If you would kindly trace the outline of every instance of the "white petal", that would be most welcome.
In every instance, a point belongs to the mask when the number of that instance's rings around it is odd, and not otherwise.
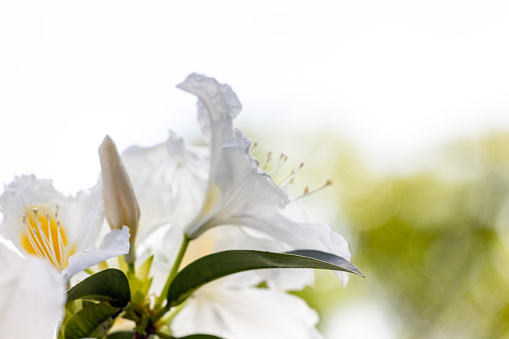
[[[214,206],[218,195],[218,190],[211,178],[216,171],[216,167],[220,164],[220,156],[223,145],[231,141],[234,135],[232,124],[232,120],[240,113],[242,107],[236,95],[229,85],[221,84],[212,78],[208,78],[202,75],[192,74],[187,77],[185,81],[177,86],[180,88],[198,96],[198,116],[204,139],[209,142],[210,154],[209,180],[207,186],[205,197],[202,201],[202,205],[200,211],[194,219],[197,221],[204,219],[209,212],[210,208]],[[195,224],[194,220],[190,223]]]
[[[19,240],[25,231],[23,224],[23,217],[26,212],[25,208],[43,203],[52,207],[66,205],[66,197],[54,188],[51,180],[38,179],[33,175],[24,175],[15,178],[10,184],[4,187],[4,191],[0,197],[0,203],[3,219],[0,228],[0,235],[6,239],[10,240],[20,251],[24,253],[24,249],[20,245]]]
[[[348,242],[339,234],[333,230],[330,226],[321,224],[311,223],[299,223],[291,220],[280,214],[277,211],[273,213],[269,213],[256,217],[237,220],[236,223],[257,229],[281,241],[289,246],[289,249],[312,249],[331,253],[342,257],[351,261],[351,255],[349,249]],[[344,287],[348,280],[348,274],[344,272],[333,272]]]
[[[209,168],[209,156],[206,148],[194,148],[184,146],[182,139],[172,132],[167,141],[149,148],[143,148],[135,146],[129,148],[122,155],[123,161],[130,178],[142,212],[139,227],[139,237],[142,241],[155,227],[171,223],[174,228],[182,229],[197,213],[203,200],[205,193]]]
[[[95,247],[90,247],[69,257],[69,265],[62,273],[66,280],[69,280],[71,276],[83,270],[110,258],[129,253],[129,228],[125,226],[120,230],[113,230],[106,235],[102,244],[99,248]]]
[[[298,222],[286,217],[284,207],[290,202],[286,193],[274,183],[268,174],[258,168],[258,161],[249,154],[250,141],[239,131],[235,129],[235,139],[224,145],[217,165],[213,174],[213,181],[220,191],[220,197],[215,207],[203,224],[192,225],[185,232],[193,239],[211,227],[223,225],[233,225],[249,227],[262,232],[287,245],[287,250],[298,249],[313,249],[333,253],[350,261],[351,255],[346,240],[327,225],[304,222]],[[340,272],[334,273],[344,286],[348,280],[348,273]]]
[[[194,333],[205,333],[227,338],[246,339],[264,338],[271,339],[316,339],[321,337],[315,327],[318,320],[317,314],[307,306],[304,301],[294,296],[279,292],[266,289],[247,288],[239,289],[228,288],[219,280],[199,289],[195,295],[173,321],[172,328],[176,336],[182,336]]]
[[[0,198],[1,211],[4,217],[0,226],[0,235],[11,241],[21,253],[26,253],[19,240],[25,233],[25,228],[23,224],[23,218],[27,208],[39,205],[47,206],[55,215],[58,205],[58,219],[67,237],[69,243],[77,245],[77,251],[94,244],[98,236],[104,219],[101,193],[97,185],[89,191],[81,191],[74,197],[65,196],[54,188],[51,180],[39,179],[32,175],[26,175],[15,178],[4,190]]]
[[[204,139],[218,147],[231,138],[232,128],[232,121],[240,112],[242,108],[241,104],[236,95],[232,90],[230,86],[226,84],[220,84],[216,79],[193,73],[188,76],[185,81],[177,86],[177,87],[195,95],[199,98],[198,107],[198,118]],[[215,159],[213,150],[212,158]]]
[[[7,249],[4,245],[0,244],[0,266],[2,270],[0,277],[0,304],[3,310],[0,319],[0,338],[16,338],[31,339],[50,338],[54,336],[59,319],[63,316],[66,297],[64,280],[53,268],[43,261],[32,257],[24,259]]]
[[[249,217],[269,212],[288,203],[288,198],[285,192],[274,183],[268,174],[258,168],[258,161],[249,155],[250,141],[239,130],[235,130],[234,139],[222,146],[222,151],[212,174],[211,184],[219,190],[219,197],[213,201],[206,201],[204,205],[211,204],[215,205],[208,214],[200,216],[204,223],[192,223],[186,229],[186,233],[190,238],[195,238],[208,229],[216,225],[234,224],[230,220]]]
[[[99,185],[97,185],[88,190],[78,192],[77,196],[70,199],[67,209],[61,208],[61,213],[67,213],[71,228],[69,236],[69,243],[77,243],[77,251],[94,245],[98,239],[104,220],[104,206]]]

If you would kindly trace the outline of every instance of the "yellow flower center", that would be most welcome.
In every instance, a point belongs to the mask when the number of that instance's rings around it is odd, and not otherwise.
[[[75,246],[68,247],[68,240],[64,228],[57,219],[58,213],[58,205],[56,214],[51,211],[47,206],[40,205],[36,207],[26,207],[23,219],[23,223],[25,227],[25,233],[20,240],[23,247],[30,254],[35,255],[45,260],[56,268],[60,272],[68,266],[68,259],[75,251]]]

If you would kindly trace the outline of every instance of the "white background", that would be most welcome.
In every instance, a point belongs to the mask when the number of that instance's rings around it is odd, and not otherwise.
[[[136,2],[122,1],[52,2],[0,1],[0,109],[1,119],[0,148],[0,181],[7,184],[15,174],[28,173],[54,178],[56,185],[67,192],[95,184],[98,170],[97,147],[108,132],[122,150],[133,143],[147,145],[164,140],[170,127],[185,136],[191,129],[195,133],[195,98],[174,88],[189,72],[200,72],[231,84],[245,106],[237,124],[254,128],[275,129],[280,137],[303,130],[327,128],[355,143],[366,156],[392,163],[402,163],[407,157],[455,136],[506,128],[509,122],[509,7],[503,2],[471,1],[320,1],[312,3],[293,1],[242,2],[194,1]]]

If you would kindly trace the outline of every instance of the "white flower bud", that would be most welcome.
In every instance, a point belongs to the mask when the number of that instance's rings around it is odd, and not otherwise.
[[[140,209],[131,182],[123,164],[115,144],[111,138],[107,135],[99,148],[99,153],[101,166],[102,190],[105,207],[105,215],[109,224],[112,229],[122,229],[123,226],[128,226],[130,230],[130,252],[124,258],[126,262],[131,263],[135,261],[135,248],[134,244],[140,216]]]

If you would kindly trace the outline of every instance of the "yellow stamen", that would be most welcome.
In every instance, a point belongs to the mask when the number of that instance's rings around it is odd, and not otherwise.
[[[45,206],[37,206],[39,207],[26,208],[23,222],[25,229],[25,233],[20,240],[23,247],[29,254],[35,255],[45,260],[56,268],[59,272],[66,268],[68,264],[68,259],[75,251],[74,246],[68,249],[68,240],[64,228],[57,219],[57,213],[52,214],[50,209]]]

